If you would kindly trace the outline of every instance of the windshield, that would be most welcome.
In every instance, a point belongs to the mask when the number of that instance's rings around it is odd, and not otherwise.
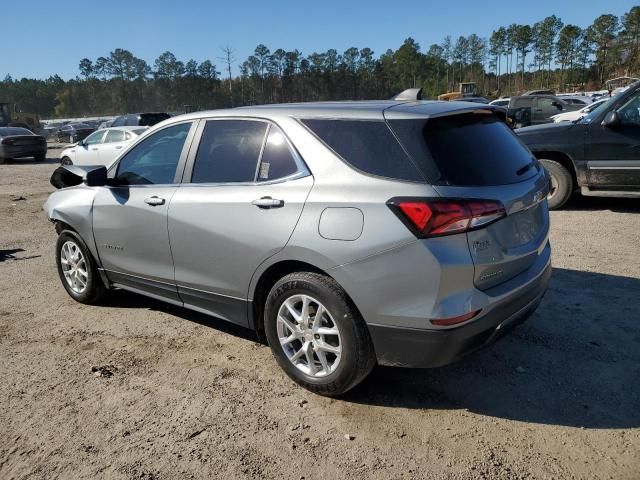
[[[597,115],[602,111],[601,106],[607,104],[617,98],[622,94],[620,92],[613,97],[603,102],[597,106],[586,115],[580,119],[578,123],[584,124],[588,124],[592,122]]]

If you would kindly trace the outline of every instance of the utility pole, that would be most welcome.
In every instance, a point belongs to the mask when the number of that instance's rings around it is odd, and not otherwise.
[[[230,102],[230,106],[233,107],[233,102],[232,79],[231,65],[236,60],[233,56],[233,50],[228,46],[224,47],[220,47],[225,56],[218,58],[226,63],[227,70],[228,74],[229,88]]]

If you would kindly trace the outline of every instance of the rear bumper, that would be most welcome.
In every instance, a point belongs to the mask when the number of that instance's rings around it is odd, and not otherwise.
[[[47,148],[46,144],[44,145],[24,145],[14,146],[0,145],[0,158],[15,158],[28,157],[47,153]]]
[[[514,327],[529,318],[541,301],[546,291],[552,272],[551,261],[547,261],[546,265],[536,277],[512,294],[501,298],[499,302],[480,318],[456,328],[437,330],[431,330],[368,324],[379,364],[405,367],[426,368],[442,366],[453,362],[467,354],[492,343]]]

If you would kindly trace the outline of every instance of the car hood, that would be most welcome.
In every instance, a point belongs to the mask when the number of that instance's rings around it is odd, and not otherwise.
[[[565,131],[574,128],[576,124],[569,122],[564,122],[562,123],[549,123],[538,125],[525,127],[513,130],[521,137],[540,135],[551,134],[555,133],[560,134]]]

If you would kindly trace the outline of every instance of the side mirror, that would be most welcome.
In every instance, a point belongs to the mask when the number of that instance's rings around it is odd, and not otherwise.
[[[620,126],[621,125],[621,121],[617,111],[610,111],[605,117],[601,124],[603,126],[609,128],[614,129]]]
[[[76,145],[80,147],[82,147],[86,146],[84,140],[79,140]]]
[[[79,185],[83,183],[88,186],[103,186],[108,183],[107,174],[107,170],[105,166],[82,166],[66,165],[57,168],[53,173],[51,177],[50,182],[53,186],[59,189]]]
[[[105,166],[101,166],[93,170],[87,171],[85,178],[83,179],[84,183],[88,186],[103,186],[107,184],[107,169]]]

